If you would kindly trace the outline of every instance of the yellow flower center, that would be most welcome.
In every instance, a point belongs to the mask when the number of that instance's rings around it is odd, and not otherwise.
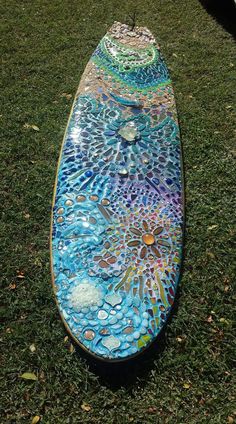
[[[147,233],[143,235],[142,238],[143,242],[147,245],[153,245],[155,243],[155,239],[153,235],[149,233]]]

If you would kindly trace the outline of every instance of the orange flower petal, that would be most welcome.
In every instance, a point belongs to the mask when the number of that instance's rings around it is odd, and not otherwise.
[[[157,242],[158,244],[166,247],[170,247],[170,245],[167,241],[161,240],[157,240]]]
[[[163,229],[165,228],[161,227],[157,227],[154,231],[153,235],[154,233],[154,235],[158,235],[163,232]]]
[[[151,249],[154,254],[159,258],[161,257],[161,255],[159,251],[156,247],[152,246],[151,245]]]
[[[133,227],[131,227],[130,230],[131,232],[137,235],[141,236],[142,235],[141,231]]]
[[[146,221],[144,219],[143,222],[143,227],[145,231],[148,231],[148,225]]]
[[[140,254],[140,258],[142,259],[146,256],[147,252],[147,248],[145,247],[146,246],[142,247]]]
[[[140,242],[139,240],[133,240],[129,242],[126,244],[130,247],[137,246],[141,243]]]

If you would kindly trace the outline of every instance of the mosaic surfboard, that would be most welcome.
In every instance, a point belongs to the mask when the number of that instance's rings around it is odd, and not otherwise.
[[[144,350],[156,337],[165,323],[173,302],[179,277],[182,248],[182,224],[183,218],[181,149],[178,122],[172,87],[167,69],[153,35],[145,28],[136,27],[131,31],[127,25],[115,23],[101,41],[92,56],[81,79],[65,134],[60,158],[56,182],[52,222],[52,265],[53,283],[60,312],[67,329],[79,345],[96,357],[111,361],[127,359]]]

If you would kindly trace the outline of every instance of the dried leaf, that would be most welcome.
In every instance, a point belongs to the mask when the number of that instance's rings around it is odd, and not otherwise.
[[[68,101],[69,100],[72,98],[72,94],[68,93],[63,93],[62,92],[61,97],[65,97]]]
[[[36,350],[36,348],[34,344],[31,344],[29,348],[32,353],[34,353]]]
[[[46,380],[45,376],[45,372],[43,371],[41,371],[39,377],[40,381],[45,382]]]
[[[183,386],[183,388],[188,389],[192,386],[188,383],[184,383]]]
[[[28,129],[33,129],[35,131],[39,131],[39,127],[33,124],[32,125],[27,123],[26,122],[23,126],[23,128]]]
[[[36,131],[39,131],[39,127],[35,125],[32,125],[31,128]]]
[[[230,323],[230,321],[222,317],[222,318],[219,319],[219,320],[222,324],[229,325]]]
[[[230,280],[226,275],[223,279],[224,284],[229,284],[230,282]]]
[[[186,336],[184,335],[182,336],[178,336],[176,337],[176,341],[179,343],[184,343],[186,340]]]
[[[205,320],[209,323],[212,323],[213,320],[212,315],[208,315],[210,316]]]
[[[15,290],[16,288],[16,283],[12,282],[11,284],[10,282],[9,289],[11,290]]]
[[[152,414],[157,412],[157,408],[155,407],[149,407],[148,409],[148,413]]]
[[[228,416],[227,418],[227,422],[230,424],[233,424],[234,422],[234,418],[232,416]]]
[[[210,226],[209,225],[208,230],[212,230],[218,227],[218,226],[219,225],[215,224]]]
[[[69,347],[69,351],[70,353],[74,353],[75,349],[74,345],[71,343]]]
[[[25,215],[24,213],[24,217],[25,219],[29,219],[30,218],[30,214],[26,213]]]
[[[33,417],[32,422],[31,420],[31,424],[37,424],[40,420],[41,417],[37,415],[38,416]]]
[[[211,259],[215,259],[215,257],[214,253],[213,253],[209,251],[207,252],[207,256],[211,258]]]
[[[83,402],[81,405],[81,409],[84,411],[89,412],[91,410],[91,406],[88,404]]]
[[[19,377],[27,380],[32,380],[37,381],[38,379],[36,375],[34,373],[27,372],[25,373],[24,373]]]

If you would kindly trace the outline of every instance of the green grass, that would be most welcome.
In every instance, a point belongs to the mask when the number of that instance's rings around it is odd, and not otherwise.
[[[52,1],[46,0],[20,1],[12,0],[2,5],[2,96],[0,161],[2,215],[1,222],[2,334],[1,423],[28,423],[38,414],[44,424],[86,423],[91,424],[224,423],[236,421],[233,362],[235,351],[233,335],[233,287],[235,275],[235,251],[233,247],[235,211],[235,137],[233,108],[235,88],[235,49],[232,36],[209,14],[198,0],[121,1],[109,0]],[[128,364],[110,366],[89,360],[79,351],[73,351],[56,308],[50,283],[49,248],[50,211],[57,160],[64,131],[74,95],[84,68],[94,48],[114,20],[127,21],[127,16],[137,9],[137,24],[148,26],[160,43],[172,76],[180,120],[184,153],[186,188],[186,233],[184,269],[175,310],[164,334],[145,355]],[[28,381],[19,377],[23,372],[35,372],[38,381]],[[24,124],[39,126],[37,132]],[[34,353],[29,348],[33,343],[36,349]],[[84,403],[89,405],[87,412]]]

